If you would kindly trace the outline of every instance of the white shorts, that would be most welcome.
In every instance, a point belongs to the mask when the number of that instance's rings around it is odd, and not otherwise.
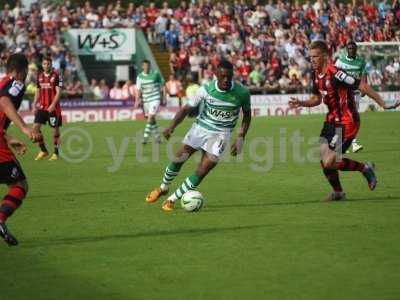
[[[229,143],[230,139],[230,132],[222,132],[212,131],[204,128],[200,126],[195,122],[187,133],[182,142],[182,143],[187,145],[195,149],[199,150],[201,149],[208,153],[213,155],[217,157],[217,158],[221,157],[226,147]]]
[[[156,114],[158,110],[160,105],[160,101],[150,101],[152,102],[144,103],[143,102],[143,107],[145,115],[156,115]]]

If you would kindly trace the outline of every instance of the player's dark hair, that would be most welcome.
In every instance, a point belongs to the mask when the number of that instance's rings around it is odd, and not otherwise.
[[[355,41],[353,40],[349,40],[346,45],[347,46],[354,45],[357,49],[357,45]]]
[[[328,47],[326,42],[321,40],[316,40],[312,42],[311,42],[310,46],[310,50],[315,49],[319,49],[322,53],[327,54],[328,54]]]
[[[151,64],[149,60],[146,59],[141,62],[144,63],[145,63],[149,65]]]
[[[232,71],[233,71],[233,64],[227,60],[225,59],[223,59],[219,62],[218,67],[219,68],[221,68],[226,69]]]
[[[6,64],[6,68],[7,72],[10,72],[15,71],[20,72],[26,70],[28,67],[28,61],[25,55],[21,53],[15,53],[17,54],[12,54],[8,59]]]
[[[49,56],[44,56],[42,60],[42,62],[47,61],[51,63],[52,61],[51,57]]]

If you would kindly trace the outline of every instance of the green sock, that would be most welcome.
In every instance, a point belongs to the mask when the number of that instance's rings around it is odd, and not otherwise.
[[[165,170],[161,186],[160,187],[163,191],[168,190],[168,188],[169,184],[173,181],[178,174],[182,166],[182,164],[178,164],[173,162],[171,162],[167,167]]]
[[[159,138],[160,137],[160,133],[158,128],[158,124],[156,123],[155,123],[151,125],[151,130],[153,134],[154,134],[156,138]]]
[[[180,187],[167,199],[174,202],[182,197],[184,193],[191,190],[195,190],[202,180],[203,179],[196,175],[192,175],[188,177],[187,177]]]

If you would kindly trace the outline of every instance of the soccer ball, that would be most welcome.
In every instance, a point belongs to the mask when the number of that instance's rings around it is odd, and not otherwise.
[[[188,191],[182,196],[181,201],[181,205],[184,210],[188,212],[192,212],[200,210],[203,205],[204,199],[201,193],[197,191]]]

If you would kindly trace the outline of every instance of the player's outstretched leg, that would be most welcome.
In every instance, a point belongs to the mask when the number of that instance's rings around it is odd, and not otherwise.
[[[153,203],[157,201],[161,196],[167,194],[169,187],[170,183],[175,179],[184,163],[197,150],[187,145],[183,145],[176,155],[174,162],[171,162],[165,169],[161,185],[150,192],[147,196],[145,201],[148,203]]]
[[[218,162],[217,158],[210,154],[203,152],[202,158],[200,163],[194,175],[192,175],[186,178],[179,188],[175,192],[169,196],[167,200],[163,202],[162,209],[165,211],[172,211],[177,200],[178,200],[188,191],[196,189],[206,175],[216,166]]]
[[[361,172],[366,179],[370,190],[374,190],[377,184],[377,178],[374,171],[375,167],[373,163],[367,162],[368,163],[363,163],[353,160],[347,158],[343,158],[341,161],[336,163],[336,166],[338,170],[345,171],[357,171]]]
[[[375,164],[371,162],[367,162],[363,165],[365,165],[364,169],[362,172],[363,176],[366,178],[369,188],[371,191],[375,189],[377,184],[377,178],[375,174]]]
[[[9,185],[9,189],[7,195],[3,199],[0,204],[0,235],[9,246],[14,246],[18,244],[17,240],[11,233],[5,224],[7,220],[22,203],[22,202],[26,195],[27,191],[27,183],[28,182],[25,181]]]
[[[49,159],[49,161],[55,161],[59,159],[59,154],[60,138],[60,134],[59,127],[55,127],[53,136],[54,152],[52,155]]]
[[[325,175],[333,189],[333,191],[325,200],[345,200],[345,195],[340,184],[338,171],[356,171],[361,172],[366,179],[370,190],[374,190],[377,184],[377,178],[374,171],[375,168],[373,163],[366,162],[365,164],[360,162],[346,158],[342,158],[342,160],[334,163],[321,162],[323,169]]]

